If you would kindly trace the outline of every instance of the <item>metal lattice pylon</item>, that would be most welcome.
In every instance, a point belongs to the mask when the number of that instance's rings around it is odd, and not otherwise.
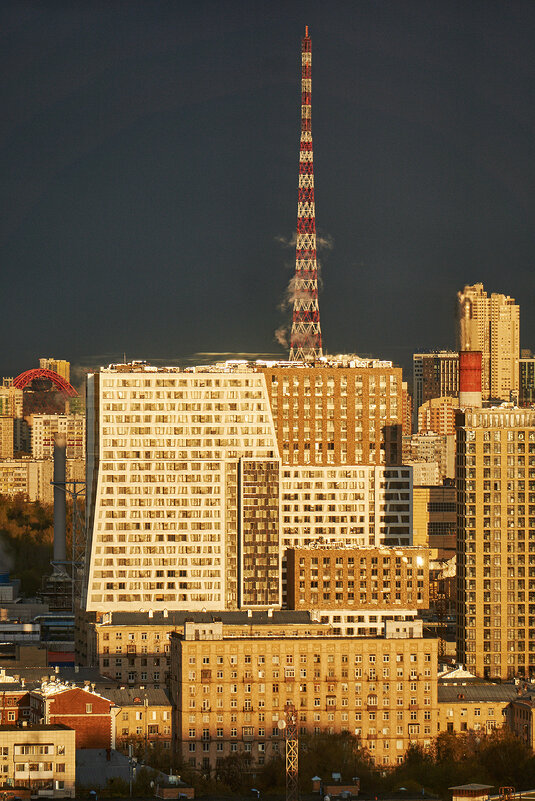
[[[287,704],[286,709],[285,743],[286,749],[286,801],[298,801],[299,797],[298,770],[298,737],[297,716],[295,708],[292,704]]]
[[[311,125],[311,43],[307,25],[302,43],[301,119],[298,207],[295,274],[290,287],[290,298],[293,302],[293,315],[290,342],[289,361],[313,361],[322,355],[322,344],[318,298],[318,284],[314,187],[313,148]]]
[[[63,482],[50,482],[54,487],[58,487],[72,498],[72,514],[71,559],[61,563],[52,563],[54,567],[58,566],[67,572],[71,579],[71,607],[74,614],[76,601],[81,599],[83,571],[86,547],[86,529],[79,506],[79,499],[86,494],[86,482],[77,480],[67,480]]]

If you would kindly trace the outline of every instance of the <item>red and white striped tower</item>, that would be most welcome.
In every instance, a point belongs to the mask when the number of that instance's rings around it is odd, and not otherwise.
[[[290,341],[289,361],[312,361],[322,356],[322,345],[318,298],[315,211],[314,192],[313,147],[311,124],[311,40],[306,26],[305,35],[302,41],[301,124],[297,232],[295,277],[292,279],[290,296],[293,300],[293,316]]]

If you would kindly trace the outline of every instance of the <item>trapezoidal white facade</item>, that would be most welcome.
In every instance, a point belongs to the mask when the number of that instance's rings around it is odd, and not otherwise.
[[[244,367],[218,371],[182,372],[168,368],[164,370],[134,365],[115,365],[88,376],[87,395],[87,552],[82,605],[87,611],[210,610],[234,609],[239,606],[243,567],[240,551],[247,536],[239,510],[240,460],[278,460],[278,449],[264,375]],[[264,539],[256,524],[253,535],[258,550],[267,552],[254,568],[259,589],[263,579],[272,586],[273,567],[278,577],[274,593],[259,593],[260,604],[280,605],[280,552],[277,530]]]

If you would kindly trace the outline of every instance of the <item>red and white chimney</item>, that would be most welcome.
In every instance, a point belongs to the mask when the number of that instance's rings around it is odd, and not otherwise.
[[[459,404],[460,408],[473,407],[480,408],[482,404],[482,355],[481,351],[459,351]]]

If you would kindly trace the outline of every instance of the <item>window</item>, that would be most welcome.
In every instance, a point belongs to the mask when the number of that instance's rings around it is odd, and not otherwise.
[[[56,772],[65,772],[65,763],[56,763]]]
[[[92,703],[88,703],[87,705],[86,703],[86,714],[88,714],[92,713],[92,707],[93,707]]]

